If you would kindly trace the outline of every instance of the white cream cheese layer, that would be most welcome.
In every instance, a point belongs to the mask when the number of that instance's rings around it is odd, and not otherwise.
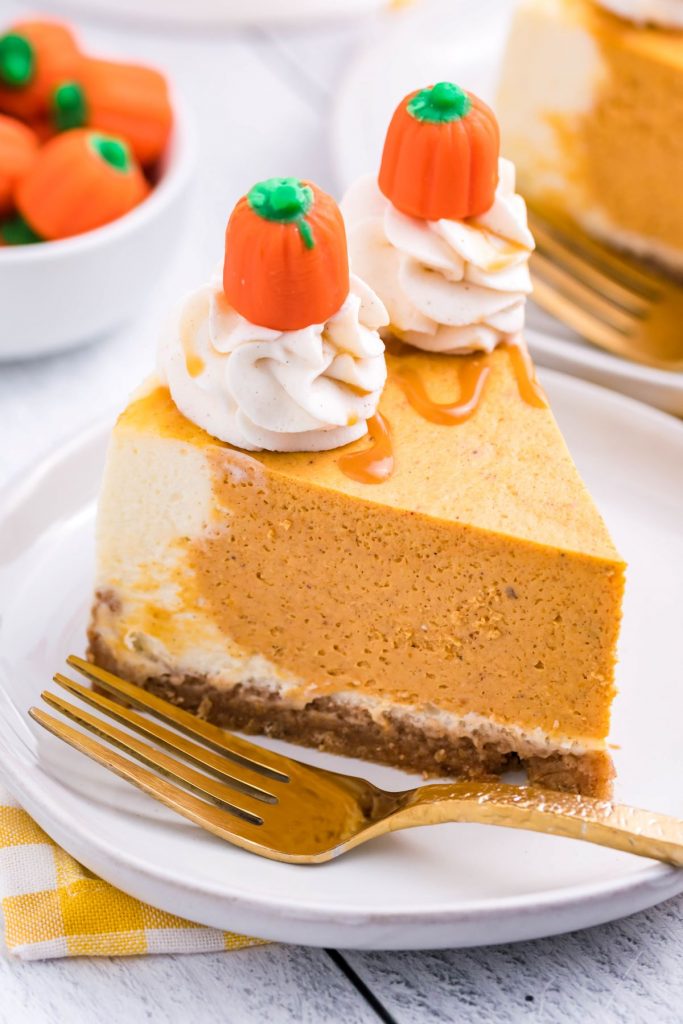
[[[183,415],[218,439],[248,451],[323,451],[348,444],[367,433],[367,420],[375,413],[386,378],[385,348],[377,330],[388,322],[387,311],[374,293],[358,277],[351,275],[350,292],[340,309],[326,322],[295,331],[281,332],[250,323],[227,303],[219,280],[191,295],[164,332],[159,349],[159,372],[168,385],[175,403]]]
[[[373,176],[363,177],[351,186],[341,204],[347,223],[351,266],[374,289],[387,307],[392,330],[408,343],[425,350],[443,353],[462,353],[493,350],[501,341],[516,340],[523,328],[526,297],[532,289],[527,262],[534,243],[527,225],[525,201],[515,193],[514,165],[501,158],[499,183],[493,206],[481,217],[464,221],[447,220],[424,221],[401,214],[382,194]]]

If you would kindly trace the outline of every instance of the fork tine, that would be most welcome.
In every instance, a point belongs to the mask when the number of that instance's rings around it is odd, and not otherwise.
[[[574,246],[570,247],[568,239],[560,237],[541,222],[537,222],[534,228],[536,252],[545,256],[580,280],[594,291],[635,316],[640,317],[646,316],[652,303],[649,299],[627,287],[605,272],[599,264],[587,260],[585,256],[579,254]]]
[[[76,697],[144,737],[148,737],[171,753],[178,755],[220,778],[238,791],[268,803],[276,803],[277,797],[255,784],[253,776],[264,778],[234,761],[224,757],[166,728],[154,719],[143,717],[129,708],[57,672],[53,680]]]
[[[199,738],[201,742],[248,768],[281,782],[286,782],[295,764],[290,759],[262,748],[209,723],[129,682],[74,655],[69,655],[66,662],[79,672],[111,693],[136,707],[152,714],[186,734]]]
[[[159,750],[118,729],[108,721],[100,718],[45,690],[40,696],[48,705],[97,736],[120,749],[154,770],[208,801],[256,825],[262,824],[263,820],[260,814],[257,801],[243,793],[239,797],[240,803],[235,803],[236,793],[228,786],[214,778],[205,775]]]
[[[545,235],[552,233],[565,249],[571,249],[582,259],[600,269],[603,274],[646,299],[655,299],[661,290],[661,284],[656,276],[623,257],[587,234],[565,217],[545,210],[542,213],[530,203],[528,209],[529,226],[534,234]]]
[[[610,351],[623,356],[625,336],[597,319],[591,314],[579,307],[570,299],[560,293],[537,274],[534,278],[534,299],[542,307],[551,313],[589,341]],[[637,358],[637,353],[633,353],[633,358]]]
[[[531,271],[534,279],[541,278],[558,293],[569,299],[586,312],[623,336],[627,336],[633,330],[634,324],[634,317],[599,294],[561,266],[547,258],[541,251],[534,253],[531,262]]]
[[[288,861],[294,859],[269,848],[259,841],[260,826],[209,803],[156,775],[150,770],[130,761],[90,736],[79,731],[37,707],[31,707],[28,714],[46,730],[101,765],[137,787],[182,816],[208,831],[233,844],[272,859]]]

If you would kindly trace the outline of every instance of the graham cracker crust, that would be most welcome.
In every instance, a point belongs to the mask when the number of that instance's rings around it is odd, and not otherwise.
[[[457,736],[445,729],[426,731],[403,714],[386,711],[378,723],[364,706],[333,696],[318,697],[302,707],[289,705],[279,692],[259,682],[239,683],[229,689],[217,688],[200,677],[163,672],[133,677],[130,667],[117,660],[95,629],[90,628],[88,658],[97,665],[124,678],[215,725],[253,735],[265,735],[334,754],[355,757],[431,777],[490,778],[521,767],[526,770],[530,784],[601,798],[611,797],[614,769],[607,751],[593,751],[579,755],[561,751],[522,757],[510,748],[509,737],[497,741],[472,733]]]

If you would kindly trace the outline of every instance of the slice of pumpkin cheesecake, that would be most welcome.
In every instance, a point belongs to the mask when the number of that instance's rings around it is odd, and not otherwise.
[[[468,218],[467,194],[440,220],[406,213],[366,183],[355,194],[348,217],[352,270],[370,271],[371,285],[349,271],[343,222],[333,201],[307,182],[277,178],[259,184],[237,205],[228,225],[223,277],[197,291],[167,327],[160,346],[159,373],[133,399],[113,431],[98,514],[96,596],[89,633],[91,659],[217,724],[437,776],[486,776],[523,763],[534,782],[590,794],[608,794],[613,770],[606,750],[624,569],[598,511],[582,482],[535,376],[520,334],[531,241],[513,177],[481,143],[464,150],[477,153],[488,176],[473,192],[480,212]],[[470,110],[459,94],[443,87],[416,107],[430,115]],[[480,129],[498,145],[490,122]]]
[[[399,382],[406,370],[417,375],[433,401],[455,408],[473,360],[423,354],[389,357],[389,378],[379,408],[391,431],[391,450],[365,438],[343,449],[317,453],[247,453],[218,441],[181,415],[165,387],[153,385],[125,410],[113,432],[99,512],[97,590],[90,633],[90,655],[100,664],[222,726],[279,737],[334,752],[383,762],[431,775],[486,775],[523,761],[532,781],[598,795],[608,791],[612,770],[606,749],[624,566],[579,475],[549,409],[524,401],[509,351],[486,356],[487,382],[477,413],[455,426],[430,422],[411,406]],[[395,470],[387,479],[372,481],[392,458]]]

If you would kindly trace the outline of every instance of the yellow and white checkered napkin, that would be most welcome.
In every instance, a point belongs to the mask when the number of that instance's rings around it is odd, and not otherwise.
[[[10,952],[25,960],[84,955],[93,956],[137,955],[155,953],[187,953],[237,949],[260,944],[264,941],[193,924],[136,900],[95,876],[54,843],[0,785],[0,903],[4,919],[5,941]]]

